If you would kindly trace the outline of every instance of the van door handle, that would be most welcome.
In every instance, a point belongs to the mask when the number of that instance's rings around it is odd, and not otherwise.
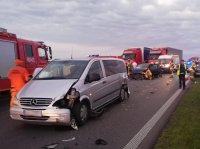
[[[107,82],[105,81],[101,82],[104,84]]]

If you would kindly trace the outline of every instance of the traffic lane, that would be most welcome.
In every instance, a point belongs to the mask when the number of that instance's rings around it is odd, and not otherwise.
[[[10,99],[10,95],[8,91],[4,92],[1,92],[0,95],[0,121],[2,121],[7,120],[7,116],[5,115],[8,115],[9,103]]]
[[[86,125],[82,127],[77,131],[75,131],[68,127],[52,126],[25,125],[19,122],[11,120],[9,117],[9,114],[5,115],[8,119],[3,123],[7,125],[1,125],[1,133],[0,139],[2,148],[40,148],[52,143],[58,143],[58,148],[96,148],[95,140],[101,138],[107,141],[108,145],[102,147],[105,148],[123,148],[128,142],[142,127],[154,114],[165,102],[171,95],[177,87],[177,78],[173,78],[171,82],[168,75],[164,75],[163,78],[160,78],[149,81],[150,80],[138,81],[130,81],[130,87],[131,93],[130,99],[124,102],[119,104],[115,103],[108,107],[105,113],[101,117],[94,119],[90,120]],[[68,142],[64,142],[61,140],[66,140],[75,137],[75,140]]]
[[[175,110],[181,99],[184,95],[185,93],[188,89],[191,84],[191,83],[190,81],[186,87],[186,90],[182,91],[180,95],[175,99],[173,103],[166,111],[163,116],[162,116],[151,130],[147,136],[146,136],[142,142],[138,147],[138,149],[145,149],[154,148],[155,145],[160,135],[160,133],[166,125],[169,120],[170,117]]]
[[[124,147],[136,134],[146,123],[146,122],[150,120],[150,119],[171,96],[178,88],[178,79],[175,75],[175,78],[169,78],[169,75],[165,75],[162,79],[162,81],[161,81],[158,79],[151,81],[148,85],[146,81],[137,83],[135,91],[136,95],[135,106],[133,111],[134,112],[126,113],[130,115],[132,113],[134,114],[134,120],[129,122],[134,125],[130,131],[129,134],[131,134],[128,142],[125,142],[125,143]],[[144,90],[140,90],[142,89],[140,88],[137,89],[138,85],[139,87],[143,86]],[[135,128],[136,131],[132,130]],[[129,117],[131,116],[126,116]]]

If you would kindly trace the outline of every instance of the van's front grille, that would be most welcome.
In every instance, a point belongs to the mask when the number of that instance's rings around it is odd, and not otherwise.
[[[32,116],[26,116],[20,115],[22,119],[23,118],[25,120],[30,120],[34,121],[34,120],[36,121],[40,120],[41,121],[45,121],[49,119],[49,117],[47,116],[38,117]]]
[[[20,99],[20,103],[22,106],[26,106],[39,107],[46,107],[50,105],[52,101],[52,99],[50,98],[22,98]]]

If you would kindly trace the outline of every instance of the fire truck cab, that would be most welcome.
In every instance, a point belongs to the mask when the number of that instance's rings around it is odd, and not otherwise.
[[[43,42],[39,41],[34,41],[18,38],[15,34],[7,32],[7,30],[2,28],[0,28],[0,91],[10,90],[10,82],[8,78],[7,77],[7,73],[10,67],[14,66],[15,64],[15,59],[19,59],[24,61],[25,62],[25,66],[31,75],[33,73],[34,69],[38,67],[42,67],[48,63],[48,60],[52,59],[52,52],[51,47],[45,45]]]

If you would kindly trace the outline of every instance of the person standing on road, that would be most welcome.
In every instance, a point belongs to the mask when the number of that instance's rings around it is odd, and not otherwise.
[[[10,91],[11,95],[10,106],[12,106],[12,104],[17,93],[25,84],[28,80],[29,73],[28,72],[26,68],[25,67],[24,61],[22,61],[18,59],[16,59],[15,62],[16,66],[13,67],[9,69],[8,73],[7,75],[11,82],[11,87]]]
[[[131,80],[132,76],[132,63],[130,59],[128,59],[127,66],[128,76]]]
[[[193,64],[188,70],[189,72],[190,80],[194,82],[195,82],[195,70],[196,68]]]
[[[177,74],[179,77],[179,88],[181,89],[183,85],[183,91],[185,88],[185,80],[186,68],[186,64],[184,64],[184,59],[183,61],[182,59],[180,64],[178,64]]]
[[[137,63],[134,61],[132,64],[133,71],[137,66]]]

